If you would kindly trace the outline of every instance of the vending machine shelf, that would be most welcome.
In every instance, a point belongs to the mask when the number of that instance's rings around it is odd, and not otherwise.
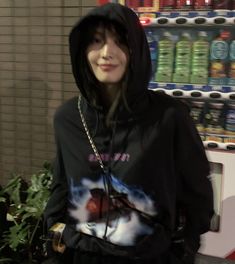
[[[167,94],[175,97],[190,98],[195,98],[221,100],[228,100],[235,101],[235,87],[233,86],[228,86],[218,85],[214,86],[208,85],[199,85],[187,84],[165,83],[159,83],[151,82],[149,85],[149,89],[153,90],[157,92],[163,92]]]

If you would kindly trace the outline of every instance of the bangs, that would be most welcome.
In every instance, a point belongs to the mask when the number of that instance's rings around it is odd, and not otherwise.
[[[86,49],[88,46],[92,41],[94,37],[94,36],[97,32],[98,31],[104,34],[105,37],[105,32],[108,31],[112,33],[118,40],[121,43],[127,47],[128,47],[127,31],[126,28],[119,23],[115,21],[104,19],[106,18],[95,17],[94,19],[94,17],[89,20],[91,21],[86,21],[86,24],[85,22],[81,31],[81,40],[80,38],[81,43],[80,43],[83,49]]]

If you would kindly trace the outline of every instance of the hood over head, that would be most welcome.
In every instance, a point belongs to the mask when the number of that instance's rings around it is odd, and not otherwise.
[[[129,8],[119,4],[109,3],[93,9],[75,25],[70,34],[69,42],[70,46],[70,53],[73,73],[78,87],[81,93],[90,104],[92,99],[88,96],[95,90],[94,83],[86,77],[89,70],[88,64],[84,56],[85,54],[85,48],[82,40],[87,33],[89,27],[96,27],[99,20],[111,22],[120,25],[126,32],[127,43],[129,50],[129,69],[126,92],[125,96],[129,107],[135,112],[135,108],[143,99],[147,93],[148,85],[151,74],[151,62],[148,44],[144,30],[137,15]]]

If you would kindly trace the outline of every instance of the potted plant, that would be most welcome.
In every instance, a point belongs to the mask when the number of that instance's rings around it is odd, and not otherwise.
[[[0,240],[0,263],[41,263],[44,258],[45,249],[44,251],[45,240],[43,240],[43,213],[50,194],[49,188],[52,180],[52,171],[50,163],[44,163],[43,169],[32,175],[29,183],[26,183],[20,175],[13,175],[13,177],[5,187],[0,189],[0,194],[1,220],[2,225],[0,227],[0,236],[2,236]]]

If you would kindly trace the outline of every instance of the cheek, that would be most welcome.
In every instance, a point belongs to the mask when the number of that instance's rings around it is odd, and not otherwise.
[[[127,70],[129,66],[129,58],[125,56],[124,56],[122,60],[123,68],[125,68],[125,70]]]
[[[125,68],[128,68],[129,64],[129,62],[130,58],[129,53],[125,52],[122,52],[122,57],[121,55],[122,59],[122,64],[125,65]]]
[[[92,52],[88,52],[86,56],[88,64],[92,65],[90,64],[92,64],[93,57],[91,53]]]
[[[94,72],[96,64],[96,58],[95,54],[92,53],[94,52],[88,52],[87,55],[87,59],[88,65],[89,65],[91,70]]]

